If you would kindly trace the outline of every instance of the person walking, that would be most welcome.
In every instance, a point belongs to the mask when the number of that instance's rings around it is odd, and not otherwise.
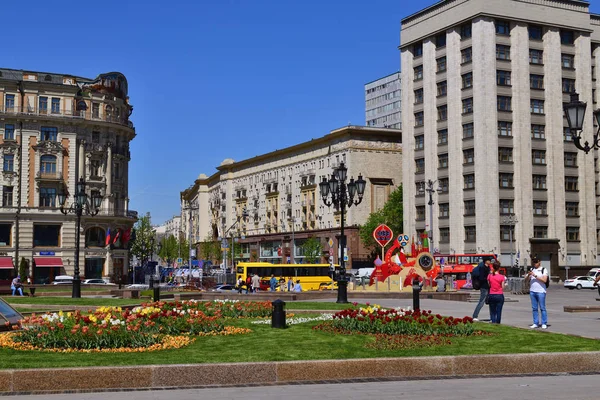
[[[533,267],[526,276],[525,280],[530,282],[530,297],[532,305],[533,323],[529,327],[533,329],[540,327],[543,329],[547,329],[546,293],[546,282],[548,281],[549,277],[547,270],[541,266],[541,262],[538,257],[533,257],[532,260]],[[541,314],[541,325],[538,311],[538,307]]]
[[[252,289],[254,293],[258,292],[260,289],[260,277],[256,274],[254,274],[252,278]]]
[[[288,293],[289,292],[293,291],[294,285],[292,278],[293,277],[288,277],[287,286]]]
[[[489,284],[487,280],[490,270],[491,258],[484,258],[478,265],[476,268],[478,273],[476,274],[472,273],[472,278],[473,280],[477,279],[479,281],[480,289],[480,298],[478,303],[473,313],[473,321],[479,321],[479,313],[484,304],[487,297],[489,293]]]
[[[275,292],[276,290],[277,283],[277,279],[275,277],[273,273],[272,275],[269,282],[270,286],[270,291]]]
[[[492,271],[487,278],[490,289],[489,288],[488,300],[491,322],[492,323],[500,324],[501,320],[502,310],[505,299],[503,293],[503,289],[506,284],[506,277],[498,272],[501,266],[500,262],[496,261],[492,265]]]

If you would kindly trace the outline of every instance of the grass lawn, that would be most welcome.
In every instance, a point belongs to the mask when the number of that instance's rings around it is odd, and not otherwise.
[[[75,299],[68,297],[32,297],[10,296],[2,297],[6,302],[12,305],[25,304],[48,305],[56,305],[69,306],[73,305],[88,306],[117,306],[137,304],[145,301],[138,299],[125,299],[103,298],[83,298]]]
[[[194,343],[186,348],[146,353],[138,353],[133,356],[127,353],[71,354],[61,354],[32,351],[30,352],[0,349],[0,368],[32,368],[98,366],[114,366],[160,364],[279,361],[298,360],[335,359],[388,357],[520,353],[595,351],[600,350],[600,341],[559,334],[529,330],[500,325],[477,323],[478,328],[495,334],[456,338],[452,339],[453,344],[445,346],[406,350],[371,350],[364,347],[372,338],[366,335],[336,335],[310,329],[320,322],[313,322],[291,326],[286,329],[272,329],[269,324],[251,324],[250,320],[236,319],[227,321],[225,324],[251,328],[253,332],[245,335],[202,337],[198,337]]]

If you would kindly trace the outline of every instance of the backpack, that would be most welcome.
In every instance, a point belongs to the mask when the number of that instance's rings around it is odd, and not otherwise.
[[[545,287],[548,288],[550,285],[550,277],[548,273],[547,280],[545,283]],[[544,267],[542,270],[542,274],[544,273],[545,269]]]
[[[480,269],[479,265],[472,270],[471,275],[472,286],[474,290],[480,290],[481,286],[480,279]]]

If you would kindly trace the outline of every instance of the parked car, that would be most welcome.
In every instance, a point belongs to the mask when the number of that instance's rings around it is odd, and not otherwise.
[[[235,288],[235,285],[227,284],[222,284],[216,286],[211,289],[210,290],[210,291],[217,292],[224,292],[237,290]]]
[[[60,276],[56,276],[55,279],[52,284],[55,285],[64,285],[66,284],[71,285],[73,282],[73,277],[65,275],[58,275]]]
[[[584,289],[595,289],[597,288],[593,285],[594,281],[593,277],[587,276],[577,276],[570,279],[566,279],[563,286],[571,290],[575,289],[579,290],[583,288]]]
[[[113,283],[109,283],[102,279],[87,279],[83,281],[84,286],[85,285],[93,285],[91,284],[98,285],[116,285]]]

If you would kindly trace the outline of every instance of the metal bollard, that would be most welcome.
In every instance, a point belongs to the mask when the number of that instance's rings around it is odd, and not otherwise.
[[[420,293],[422,289],[420,285],[419,280],[418,278],[414,278],[412,283],[413,297],[413,310],[417,310],[420,309]]]
[[[285,302],[279,299],[272,302],[272,328],[277,328],[282,329],[286,328],[286,321]]]
[[[151,282],[154,281],[153,292],[153,299],[155,302],[160,301],[160,281],[158,277],[153,277],[151,281]]]

